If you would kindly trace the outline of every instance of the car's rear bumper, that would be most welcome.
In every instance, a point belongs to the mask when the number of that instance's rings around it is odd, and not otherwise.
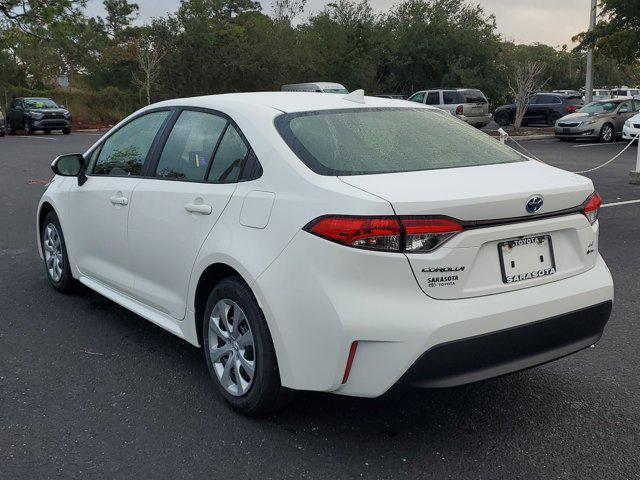
[[[481,128],[487,125],[491,122],[492,118],[491,113],[486,115],[476,116],[470,116],[458,115],[457,117],[461,120],[471,125],[476,127]]]
[[[429,388],[446,388],[484,380],[540,365],[566,356],[593,345],[600,339],[611,312],[612,302],[608,301],[593,306],[515,327],[469,338],[449,342],[432,347],[417,360],[401,380],[414,386]]]

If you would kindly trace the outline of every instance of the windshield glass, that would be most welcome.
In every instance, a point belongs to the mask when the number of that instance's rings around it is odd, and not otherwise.
[[[593,102],[586,105],[579,110],[580,113],[604,113],[613,112],[619,106],[619,102]]]
[[[316,111],[280,115],[276,120],[276,127],[287,144],[310,169],[321,175],[353,175],[418,171],[514,162],[526,159],[512,149],[501,144],[487,135],[443,112],[424,108],[360,108],[358,109]]]
[[[59,108],[55,102],[50,99],[25,99],[24,102],[26,108],[43,109],[55,109]]]
[[[348,94],[349,92],[347,89],[343,88],[324,88],[323,91],[325,93],[345,94]]]

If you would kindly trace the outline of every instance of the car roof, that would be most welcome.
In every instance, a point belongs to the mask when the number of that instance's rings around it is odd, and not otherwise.
[[[407,101],[376,97],[366,96],[364,104],[347,99],[347,95],[337,94],[323,94],[312,92],[256,92],[252,93],[237,93],[185,98],[166,101],[155,104],[149,107],[176,106],[189,106],[223,110],[229,108],[235,111],[242,111],[249,113],[254,109],[259,108],[275,110],[286,113],[321,110],[392,107],[415,108],[432,108],[416,104],[408,103]]]

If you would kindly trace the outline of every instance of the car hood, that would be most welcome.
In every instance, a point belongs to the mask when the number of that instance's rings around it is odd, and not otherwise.
[[[572,121],[584,121],[588,119],[592,119],[612,117],[613,113],[583,113],[577,112],[565,116],[560,120],[565,121],[569,120]]]
[[[65,109],[57,108],[59,109],[28,109],[27,112],[31,113],[52,114],[50,113],[59,114],[64,114],[69,112]]]

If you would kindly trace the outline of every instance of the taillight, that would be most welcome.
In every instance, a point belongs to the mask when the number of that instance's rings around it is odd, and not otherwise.
[[[566,107],[566,111],[569,113],[575,113],[578,109],[578,107],[574,105],[570,105]]]
[[[458,115],[462,115],[463,113],[463,105],[458,105],[455,112],[457,116]]]
[[[584,209],[583,213],[592,226],[598,219],[599,210],[602,204],[602,199],[598,192],[594,192],[588,199]]]
[[[452,220],[444,218],[401,217],[401,221],[403,225],[405,233],[405,250],[408,252],[427,252],[435,249],[454,235],[462,231],[463,227]]]
[[[323,216],[309,223],[304,230],[329,240],[352,247],[393,252],[424,253],[434,250],[456,234],[463,231],[463,227],[451,219],[445,218],[421,217],[407,217]]]

